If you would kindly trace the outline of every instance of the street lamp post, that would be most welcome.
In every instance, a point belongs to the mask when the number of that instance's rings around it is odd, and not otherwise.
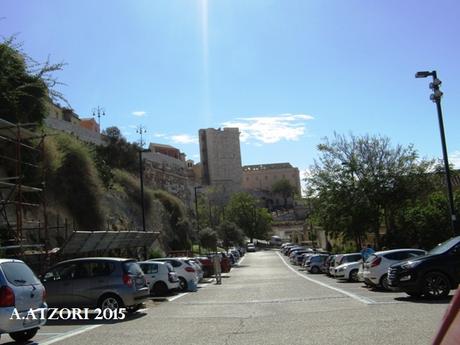
[[[197,234],[199,238],[199,232],[200,228],[199,221],[198,204],[197,193],[197,189],[201,189],[203,187],[201,186],[195,186],[194,189],[195,207],[196,216],[197,230]],[[201,255],[201,246],[199,243],[199,252]]]
[[[446,140],[445,136],[442,112],[441,105],[441,99],[443,94],[440,90],[440,86],[442,82],[437,77],[437,72],[434,70],[430,72],[428,71],[421,71],[416,73],[415,78],[425,78],[431,76],[433,80],[430,84],[430,88],[433,90],[433,94],[430,95],[430,99],[436,104],[440,132],[443,155],[444,166],[445,170],[446,181],[449,203],[450,212],[451,218],[451,225],[454,232],[456,235],[458,232],[458,228],[453,196],[451,179],[448,158]]]
[[[139,151],[139,171],[140,179],[141,199],[142,221],[142,228],[144,232],[146,231],[145,220],[145,213],[144,192],[143,171],[143,164],[142,155],[144,143],[143,138],[143,134],[147,133],[146,132],[146,128],[141,125],[137,128],[136,133],[140,134]]]
[[[98,119],[99,131],[101,131],[101,125],[100,120],[101,116],[106,116],[104,108],[97,106],[97,108],[93,108],[92,113],[93,117],[97,117]]]

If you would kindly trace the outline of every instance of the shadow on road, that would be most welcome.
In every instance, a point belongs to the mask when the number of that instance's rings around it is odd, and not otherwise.
[[[451,295],[447,297],[442,299],[428,299],[421,297],[418,298],[409,296],[405,297],[396,297],[395,299],[396,301],[412,303],[425,304],[449,304],[453,296]]]

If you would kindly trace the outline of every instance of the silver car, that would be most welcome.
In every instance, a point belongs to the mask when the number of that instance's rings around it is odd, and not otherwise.
[[[34,337],[40,327],[46,323],[47,307],[45,300],[46,295],[44,287],[29,267],[22,261],[14,259],[0,259],[0,334],[8,333],[15,340],[19,342],[25,342]]]
[[[132,312],[138,310],[142,303],[149,298],[149,290],[143,273],[137,262],[133,259],[94,257],[96,258],[80,258],[62,262],[51,268],[44,276],[42,280],[48,293],[47,301],[50,307],[68,307],[112,309],[118,309],[123,307]]]

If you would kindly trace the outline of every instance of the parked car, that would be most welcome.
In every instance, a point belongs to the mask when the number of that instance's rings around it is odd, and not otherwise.
[[[333,265],[334,260],[336,255],[330,255],[326,260],[323,267],[322,268],[322,273],[326,273],[327,275],[331,274],[329,272],[330,266]]]
[[[206,278],[211,277],[213,273],[213,264],[211,259],[207,257],[203,256],[199,256],[201,257],[195,257],[195,259],[199,261],[201,264],[203,272],[203,276]]]
[[[222,273],[226,273],[230,272],[231,268],[231,263],[229,257],[223,252],[220,253],[221,259],[221,267]]]
[[[234,249],[230,249],[229,248],[228,253],[231,253],[234,257],[235,261],[235,265],[240,260],[241,256],[238,250],[233,248]]]
[[[322,272],[324,264],[329,256],[330,255],[324,254],[314,254],[309,257],[309,258],[305,263],[305,267],[307,271],[314,274]]]
[[[256,250],[256,249],[253,243],[248,243],[247,246],[247,252],[255,252]]]
[[[390,290],[387,279],[387,275],[388,269],[391,265],[401,261],[410,259],[418,256],[425,255],[426,251],[418,249],[393,249],[395,250],[380,251],[373,254],[367,259],[363,266],[363,278],[366,283],[371,286],[379,286],[386,290]]]
[[[283,248],[283,253],[284,255],[288,255],[288,251],[292,248],[295,248],[302,247],[297,244],[292,244],[290,245],[289,245]]]
[[[336,279],[341,280],[347,280],[352,282],[356,282],[359,281],[358,275],[359,267],[362,266],[362,262],[361,256],[359,260],[359,261],[348,262],[340,265],[335,268],[335,271],[334,275]]]
[[[16,341],[21,342],[25,342],[34,337],[40,327],[46,323],[46,319],[39,316],[47,314],[47,305],[45,301],[46,295],[45,288],[29,267],[22,261],[14,259],[0,259],[0,335],[7,333]],[[25,319],[31,309],[36,317],[36,319]],[[11,317],[16,309],[20,317]],[[44,309],[43,313],[39,312]]]
[[[293,264],[297,264],[297,258],[298,256],[312,251],[305,249],[297,249],[299,250],[292,251],[289,257],[290,262]]]
[[[329,264],[329,269],[328,276],[334,277],[335,273],[335,269],[340,263],[341,257],[342,259],[342,254],[336,254]]]
[[[143,261],[138,263],[144,273],[151,295],[159,296],[163,296],[172,291],[179,289],[179,280],[175,271],[171,264],[166,262],[154,261]]]
[[[331,275],[339,279],[344,279],[353,281],[357,281],[357,275],[359,267],[358,261],[362,259],[361,253],[351,253],[349,254],[343,254],[337,256],[334,262],[334,267]]]
[[[434,248],[425,255],[400,262],[392,265],[388,271],[388,286],[395,287],[409,295],[417,297],[424,296],[428,298],[442,298],[448,296],[451,289],[456,289],[460,281],[460,235],[444,242]]]
[[[49,269],[42,278],[43,283],[47,291],[47,303],[53,307],[69,307],[115,309],[125,307],[132,312],[138,310],[143,302],[149,297],[149,290],[143,273],[137,262],[131,259],[100,257],[80,258],[62,262]]]
[[[296,246],[292,247],[288,248],[288,249],[285,255],[288,257],[290,257],[290,255],[293,251],[298,250],[306,249],[305,247],[301,246]]]
[[[190,264],[196,269],[198,277],[198,281],[200,281],[203,279],[204,275],[203,267],[201,263],[198,259],[194,258],[183,258],[184,260]]]
[[[181,291],[186,291],[190,288],[189,283],[191,282],[198,285],[199,278],[198,273],[194,266],[183,259],[177,258],[156,258],[147,261],[154,261],[167,262],[171,264],[175,270],[177,275],[179,279],[179,287]]]

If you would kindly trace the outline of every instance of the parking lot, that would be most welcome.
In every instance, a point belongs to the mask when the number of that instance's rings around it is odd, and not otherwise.
[[[48,321],[46,325],[40,329],[36,336],[33,338],[34,342],[43,345],[52,344],[63,341],[71,337],[76,337],[81,336],[85,333],[97,328],[107,325],[121,322],[122,321],[104,321],[94,320],[94,314],[90,315],[90,320],[56,320]],[[155,313],[157,308],[162,304],[174,301],[185,296],[190,293],[187,292],[183,293],[175,293],[165,297],[154,297],[150,298],[149,302],[145,304],[145,307],[133,315],[128,315],[126,319],[122,322],[135,322],[136,319],[144,317],[149,313]],[[0,344],[16,344],[7,334],[3,334],[0,340]],[[198,289],[200,290],[206,287],[212,281],[208,279],[198,285]]]
[[[341,280],[337,280],[324,274],[312,274],[308,273],[301,267],[290,264],[285,256],[277,252],[277,254],[288,268],[304,279],[329,289],[334,290],[365,304],[390,304],[407,303],[430,304],[445,304],[449,299],[439,301],[419,299],[413,298],[402,292],[386,291],[382,289],[374,288],[374,289],[366,287],[362,282],[352,282]],[[454,289],[450,294],[450,298],[455,293]]]
[[[34,340],[39,344],[93,345],[116,344],[124,345],[129,344],[216,344],[229,345],[253,344],[258,345],[277,344],[368,344],[430,344],[437,330],[449,300],[434,302],[409,298],[401,293],[371,291],[362,287],[362,283],[340,283],[323,275],[308,274],[288,264],[278,252],[269,250],[246,254],[243,261],[226,275],[221,286],[210,283],[202,284],[197,292],[174,295],[164,299],[150,300],[144,309],[123,321],[99,323],[92,321],[71,322],[65,321],[51,322],[43,328]],[[8,337],[4,335],[1,344],[12,343]]]

